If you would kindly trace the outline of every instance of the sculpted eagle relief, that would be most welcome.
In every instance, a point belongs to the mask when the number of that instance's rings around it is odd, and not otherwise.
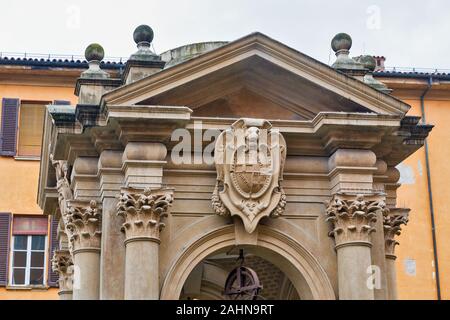
[[[214,158],[218,176],[212,199],[213,208],[219,215],[237,215],[242,219],[247,232],[252,233],[262,218],[268,216],[276,217],[283,213],[286,203],[286,196],[280,184],[283,178],[283,170],[286,157],[286,143],[282,135],[266,120],[250,119],[239,119],[230,128],[221,133],[216,142]]]

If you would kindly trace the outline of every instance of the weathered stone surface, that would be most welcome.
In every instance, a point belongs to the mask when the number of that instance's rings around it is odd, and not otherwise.
[[[397,165],[421,147],[431,127],[419,125],[416,117],[404,116],[410,107],[359,80],[373,68],[348,68],[347,76],[326,66],[259,33],[255,33],[232,43],[213,45],[214,49],[183,63],[174,64],[162,72],[155,68],[164,61],[136,60],[128,64],[130,77],[125,79],[81,78],[77,87],[80,103],[70,118],[55,111],[46,119],[38,200],[48,214],[61,215],[60,242],[72,255],[74,274],[73,299],[179,299],[186,284],[205,297],[220,297],[223,287],[211,278],[216,275],[226,279],[226,271],[219,271],[236,248],[242,248],[276,266],[285,278],[282,290],[267,280],[272,298],[281,290],[281,296],[305,299],[396,299],[393,251],[402,218],[395,218],[398,181]],[[171,135],[177,128],[197,147],[189,150],[186,159],[199,158],[203,150],[214,151],[210,129],[222,134],[215,147],[215,163],[176,162],[171,154],[179,142]],[[380,264],[380,255],[385,261],[385,293],[380,295],[367,285],[368,271],[375,264]],[[339,36],[332,45],[339,53],[338,60],[345,60],[354,66],[348,55],[351,43],[348,38]],[[148,33],[137,37],[140,53],[149,54]],[[189,277],[214,256],[214,266],[210,262],[204,277]],[[264,130],[279,140],[263,139]],[[179,49],[174,61],[191,49]],[[272,276],[261,267],[262,279]],[[195,57],[201,50],[200,46],[191,52]],[[265,156],[251,161],[259,151]],[[231,161],[220,162],[221,157]]]

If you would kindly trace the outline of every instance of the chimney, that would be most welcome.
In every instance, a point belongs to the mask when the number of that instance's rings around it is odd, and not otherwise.
[[[374,56],[374,57],[376,61],[376,65],[375,72],[381,71],[385,71],[385,64],[386,58],[383,56]]]
[[[153,40],[154,34],[152,28],[147,25],[140,25],[134,30],[133,37],[138,49],[135,53],[131,55],[126,64],[123,76],[123,83],[128,84],[134,82],[153,74],[163,69],[165,65],[165,61],[162,60],[160,56],[151,51],[151,43]]]
[[[363,65],[353,59],[349,57],[350,51],[352,44],[352,39],[348,34],[344,33],[340,33],[335,35],[331,42],[331,46],[336,55],[337,59],[332,66],[335,69],[345,73],[350,76],[354,77],[362,81],[364,76],[367,72]]]

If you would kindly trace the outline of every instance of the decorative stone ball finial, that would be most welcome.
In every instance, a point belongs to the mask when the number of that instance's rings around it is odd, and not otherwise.
[[[85,51],[85,57],[89,64],[89,68],[82,73],[81,76],[83,78],[109,78],[109,74],[100,68],[101,62],[104,57],[104,49],[100,44],[94,43],[88,46]]]
[[[104,51],[103,47],[100,44],[94,43],[88,46],[85,51],[85,57],[88,62],[93,61],[99,61],[103,60],[104,56]]]
[[[359,62],[367,69],[371,72],[372,72],[375,70],[376,66],[376,61],[374,57],[370,55],[364,55],[359,58]]]
[[[154,33],[151,27],[147,25],[139,25],[135,30],[133,34],[134,41],[139,45],[139,44],[144,42],[149,44],[153,41],[154,35]]]
[[[352,40],[350,36],[348,34],[344,33],[337,33],[339,34],[335,35],[331,42],[331,46],[334,52],[338,53],[338,52],[343,50],[348,51],[349,51],[352,45]]]

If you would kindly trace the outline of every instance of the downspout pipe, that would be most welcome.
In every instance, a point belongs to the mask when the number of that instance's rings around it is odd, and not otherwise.
[[[434,256],[435,274],[437,294],[437,299],[441,301],[441,293],[440,282],[438,256],[437,247],[436,232],[435,217],[434,208],[432,187],[431,178],[431,174],[429,156],[429,150],[428,139],[425,139],[425,151],[427,178],[427,185],[429,197],[429,203],[432,231],[433,250]],[[426,125],[425,101],[425,97],[432,87],[433,81],[432,74],[428,79],[428,83],[427,87],[420,97],[421,109],[422,123]]]

